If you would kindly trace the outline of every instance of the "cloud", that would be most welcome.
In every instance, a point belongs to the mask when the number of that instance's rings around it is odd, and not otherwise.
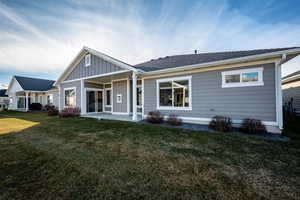
[[[8,87],[8,85],[6,84],[1,84],[0,82],[0,89],[7,89]]]
[[[87,1],[71,0],[64,4],[55,6],[51,5],[45,10],[46,6],[40,3],[33,6],[38,9],[21,9],[0,3],[0,18],[10,22],[8,27],[0,24],[0,71],[7,71],[8,68],[14,71],[25,72],[37,74],[57,74],[63,71],[83,46],[89,46],[131,64],[134,64],[155,58],[174,54],[193,53],[194,48],[200,51],[216,51],[263,48],[293,46],[300,44],[300,24],[278,23],[273,24],[261,23],[253,18],[245,15],[239,9],[231,9],[228,1],[213,2],[209,1],[196,2],[182,12],[182,7],[187,4],[165,1],[154,10],[150,5],[136,1],[125,2],[121,1]]]

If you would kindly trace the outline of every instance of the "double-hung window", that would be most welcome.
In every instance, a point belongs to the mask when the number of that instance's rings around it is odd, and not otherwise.
[[[64,98],[65,106],[66,107],[75,107],[76,105],[76,88],[68,88],[64,90],[64,94],[65,100]]]
[[[238,70],[228,71],[222,72],[222,86],[223,88],[236,87],[257,86],[261,86],[264,85],[263,78],[263,68],[252,68],[248,69]]]
[[[157,109],[164,110],[190,110],[192,109],[191,102],[191,76],[187,76],[189,77],[181,77],[162,79],[157,80]]]

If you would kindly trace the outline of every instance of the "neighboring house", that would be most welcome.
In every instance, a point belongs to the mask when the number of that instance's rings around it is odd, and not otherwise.
[[[282,78],[282,83],[283,95],[284,105],[288,106],[288,105],[292,106],[292,107],[299,116],[300,114],[300,71],[296,71],[298,72],[295,72]]]
[[[59,88],[59,109],[70,107],[80,107],[82,116],[97,116],[101,117],[102,113],[110,113],[115,116],[131,117],[133,121],[145,118],[148,112],[157,110],[166,115],[175,114],[185,122],[204,124],[208,124],[212,117],[219,115],[231,117],[235,124],[240,124],[244,118],[253,118],[262,120],[270,132],[281,132],[282,126],[282,101],[281,78],[281,65],[300,54],[300,48],[296,47],[289,48],[267,49],[243,51],[221,52],[171,56],[160,58],[136,65],[131,65],[89,48],[84,47],[73,60],[54,85]]]
[[[53,85],[55,81],[42,79],[25,77],[19,76],[14,76],[10,82],[7,91],[7,93],[12,100],[9,106],[10,111],[11,110],[28,111],[30,103],[40,103],[44,106],[50,104],[48,105],[53,105],[58,106],[58,91]]]
[[[10,99],[8,95],[6,95],[6,91],[8,90],[4,89],[0,89],[0,111],[7,109],[10,101]]]

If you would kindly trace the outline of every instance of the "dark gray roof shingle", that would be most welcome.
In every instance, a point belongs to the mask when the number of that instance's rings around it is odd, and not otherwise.
[[[5,89],[0,89],[0,97],[7,97],[9,96],[5,94],[7,90]]]
[[[19,76],[15,76],[16,79],[24,90],[39,91],[47,91],[51,89],[53,89],[53,85],[55,81],[54,80],[50,80],[34,78],[25,77]]]
[[[203,64],[205,63],[218,61],[249,56],[262,54],[285,50],[293,49],[296,48],[300,48],[298,47],[291,47],[287,48],[265,49],[250,50],[244,51],[236,51],[205,53],[193,54],[181,55],[169,56],[162,58],[157,59],[135,65],[136,68],[141,69],[147,72],[165,69],[178,67],[197,64]]]

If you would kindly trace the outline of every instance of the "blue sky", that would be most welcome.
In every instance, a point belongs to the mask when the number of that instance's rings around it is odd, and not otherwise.
[[[165,0],[161,1],[155,0],[135,0],[129,1],[115,0],[91,0],[87,1],[75,0],[33,0],[29,1],[17,0],[0,0],[0,85],[8,83],[12,75],[20,75],[56,79],[83,46],[91,47],[131,64],[133,64],[168,55],[192,53],[196,49],[200,52],[206,52],[232,50],[240,50],[296,46],[300,46],[300,11],[299,0],[270,0],[266,1],[256,0],[191,0],[187,1]],[[283,75],[300,70],[300,59],[297,58],[283,66]]]

